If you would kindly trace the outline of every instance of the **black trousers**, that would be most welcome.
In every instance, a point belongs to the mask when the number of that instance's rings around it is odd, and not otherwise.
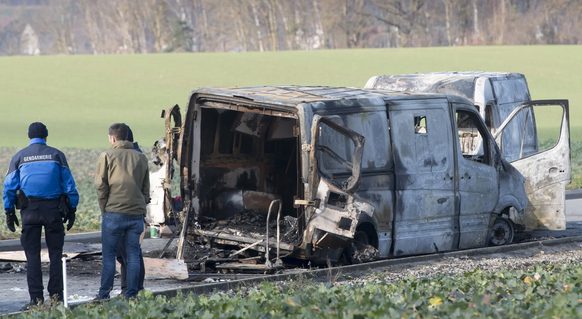
[[[127,284],[126,280],[127,276],[127,255],[125,243],[125,234],[122,234],[120,238],[119,243],[117,249],[116,258],[120,265],[120,276],[122,295],[126,292],[127,288]],[[143,256],[140,249],[140,269],[138,287],[138,292],[144,289],[145,267],[144,263]]]
[[[59,200],[53,200],[35,201],[29,203],[27,208],[21,210],[22,231],[21,238],[21,244],[24,249],[27,261],[27,281],[30,298],[32,302],[44,301],[43,291],[44,289],[42,277],[41,262],[41,235],[43,226],[45,231],[45,238],[49,254],[50,264],[50,276],[47,288],[50,296],[62,301],[63,295],[63,289],[62,256],[65,234],[61,214],[58,208]]]

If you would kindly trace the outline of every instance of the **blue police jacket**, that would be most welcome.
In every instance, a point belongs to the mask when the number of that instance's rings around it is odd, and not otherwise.
[[[58,198],[63,194],[68,195],[72,207],[78,206],[79,196],[75,186],[75,182],[69,168],[65,155],[57,149],[47,146],[45,141],[40,138],[33,138],[30,142],[29,146],[21,150],[12,158],[4,184],[3,200],[5,210],[15,209],[16,191],[21,189],[27,197],[31,197],[49,199],[54,199]]]

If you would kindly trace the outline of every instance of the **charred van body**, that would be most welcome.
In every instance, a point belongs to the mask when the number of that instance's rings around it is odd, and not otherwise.
[[[504,158],[491,133],[471,102],[459,96],[438,94],[414,94],[352,88],[276,86],[241,88],[205,88],[192,91],[183,121],[177,106],[166,111],[166,144],[160,153],[164,163],[165,179],[161,184],[163,194],[152,206],[147,218],[158,221],[178,215],[183,222],[177,258],[183,258],[183,247],[188,235],[200,242],[239,249],[234,254],[252,251],[258,254],[267,254],[267,266],[276,266],[284,256],[321,262],[336,261],[347,254],[362,261],[380,258],[440,252],[509,243],[518,229],[523,228],[519,221],[527,205],[524,177]],[[174,169],[180,178],[180,194],[183,201],[182,212],[172,211],[170,185]],[[165,209],[155,210],[156,205]]]

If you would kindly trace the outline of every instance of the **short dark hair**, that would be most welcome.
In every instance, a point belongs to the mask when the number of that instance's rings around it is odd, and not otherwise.
[[[115,123],[109,127],[109,133],[107,133],[111,136],[115,136],[116,140],[127,140],[128,138],[128,126],[123,123]]]

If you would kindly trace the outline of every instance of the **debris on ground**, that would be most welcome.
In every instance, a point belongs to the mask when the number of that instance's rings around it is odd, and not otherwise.
[[[217,220],[207,217],[203,217],[200,223],[201,229],[218,233],[261,240],[265,239],[266,231],[266,214],[255,211],[243,211],[223,220]],[[197,236],[188,236],[189,247],[185,248],[185,259],[190,260],[198,260],[231,259],[238,256],[244,258],[256,257],[257,252],[250,249],[241,251],[234,241],[232,246],[212,246],[213,242],[211,238],[195,235]],[[279,220],[280,242],[295,245],[301,242],[297,219],[291,216],[284,216]],[[276,218],[271,217],[271,221],[269,224],[269,240],[276,243],[277,225]],[[261,251],[263,251],[264,243],[254,244],[261,247]],[[241,248],[249,244],[241,244]]]
[[[230,249],[224,249],[212,247],[205,245],[199,244],[190,239],[188,240],[189,246],[185,251],[188,258],[184,258],[189,261],[196,260],[212,260],[228,258],[231,253],[236,252],[236,250]]]
[[[206,217],[207,221],[201,223],[202,229],[226,233],[238,236],[252,237],[260,239],[265,237],[266,231],[266,214],[255,211],[243,211],[223,220],[213,220]],[[297,244],[300,239],[297,224],[297,218],[290,216],[285,216],[280,219],[279,224],[281,237],[281,241],[293,245]],[[269,234],[276,237],[277,226],[276,217],[271,216],[271,220],[269,224]]]
[[[14,268],[11,263],[0,263],[0,271],[4,272],[12,270]]]
[[[267,230],[267,217],[264,212],[249,210],[244,210],[224,220],[218,220],[208,217],[200,217],[198,227],[207,233],[188,234],[184,251],[184,258],[189,265],[189,271],[204,273],[209,271],[224,270],[222,266],[231,265],[237,269],[256,268],[265,263],[264,257],[265,237]],[[297,218],[287,215],[281,217],[279,221],[279,234],[280,242],[290,248],[301,243],[301,235],[299,231]],[[277,225],[276,216],[271,216],[268,229],[270,246],[274,245],[277,241]],[[226,236],[221,239],[215,238],[217,233]],[[273,253],[272,257],[276,257],[275,248],[271,248]],[[244,239],[238,242],[237,238]],[[258,266],[249,266],[253,264]]]
[[[365,245],[361,243],[357,242],[352,242],[351,247],[351,258],[353,263],[363,263],[373,261],[379,259],[380,255],[379,250],[374,247],[370,245]]]

